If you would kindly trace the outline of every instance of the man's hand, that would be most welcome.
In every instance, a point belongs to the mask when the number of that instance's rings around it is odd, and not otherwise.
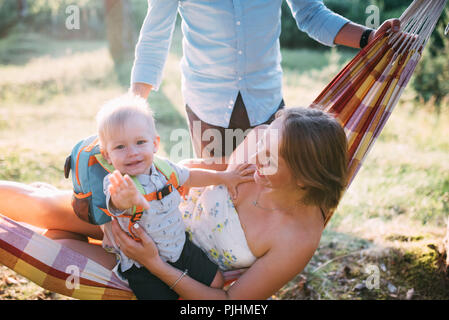
[[[398,32],[400,31],[401,23],[399,19],[390,19],[385,21],[384,21],[382,25],[376,30],[370,34],[370,36],[368,40],[368,43],[372,42],[375,37],[380,34],[390,29],[394,32]]]
[[[334,44],[342,45],[355,48],[360,48],[360,43],[363,32],[368,29],[366,27],[355,23],[349,22],[339,31],[334,40]],[[384,22],[380,27],[372,32],[371,33],[368,39],[368,44],[374,40],[377,35],[391,28],[392,28],[393,32],[400,32],[400,19],[389,19]]]
[[[149,203],[144,197],[138,190],[133,181],[128,175],[122,176],[119,171],[115,170],[109,177],[110,184],[108,188],[111,195],[111,199],[113,206],[119,210],[126,210],[135,206],[142,207],[145,209],[149,209]]]
[[[139,96],[145,99],[147,99],[153,87],[152,86],[152,85],[144,83],[133,83],[130,89],[130,91],[134,94]]]

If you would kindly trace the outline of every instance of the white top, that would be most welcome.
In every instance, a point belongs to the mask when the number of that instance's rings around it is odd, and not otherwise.
[[[215,263],[223,270],[228,270],[250,267],[257,259],[252,253],[248,246],[246,238],[239,220],[239,216],[237,212],[226,187],[221,185],[219,186],[211,186],[203,188],[191,188],[186,200],[181,202],[180,207],[187,230],[193,243],[202,249],[208,256]]]

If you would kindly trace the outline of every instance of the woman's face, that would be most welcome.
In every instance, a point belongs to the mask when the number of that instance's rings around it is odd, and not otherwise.
[[[271,188],[281,188],[295,184],[295,180],[286,162],[280,154],[280,144],[282,137],[282,131],[283,121],[281,117],[274,120],[270,126],[265,130],[263,136],[258,141],[256,154],[253,157],[252,162],[256,162],[256,171],[254,176],[255,183]]]

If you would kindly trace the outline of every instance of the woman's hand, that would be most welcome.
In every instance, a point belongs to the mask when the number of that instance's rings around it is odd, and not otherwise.
[[[224,183],[228,189],[232,199],[237,199],[237,186],[242,183],[254,181],[253,175],[255,171],[255,166],[248,163],[243,163],[245,164],[240,164],[231,170],[228,170],[222,173],[223,175],[223,179]]]
[[[158,250],[156,245],[149,235],[136,223],[133,227],[133,232],[137,237],[141,239],[140,243],[134,240],[125,232],[121,228],[116,219],[113,219],[112,224],[112,230],[116,244],[117,244],[122,252],[128,257],[138,262],[143,265],[149,269],[154,265],[161,262]]]

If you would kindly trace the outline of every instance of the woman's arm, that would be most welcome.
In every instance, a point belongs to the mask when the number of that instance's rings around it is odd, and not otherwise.
[[[279,239],[273,245],[268,252],[258,259],[227,291],[206,286],[186,275],[177,283],[174,289],[179,295],[185,299],[267,299],[301,271],[308,263],[318,245],[318,241],[313,242],[308,239],[297,241],[298,245],[292,250],[291,246],[287,245],[291,239],[286,239],[287,235],[280,235]],[[150,237],[140,228],[133,231],[143,242],[134,242],[118,225],[114,220],[113,225],[113,232],[116,240],[125,254],[143,265],[168,285],[172,286],[179,278],[185,270],[179,270],[164,262],[160,258],[156,246]]]

